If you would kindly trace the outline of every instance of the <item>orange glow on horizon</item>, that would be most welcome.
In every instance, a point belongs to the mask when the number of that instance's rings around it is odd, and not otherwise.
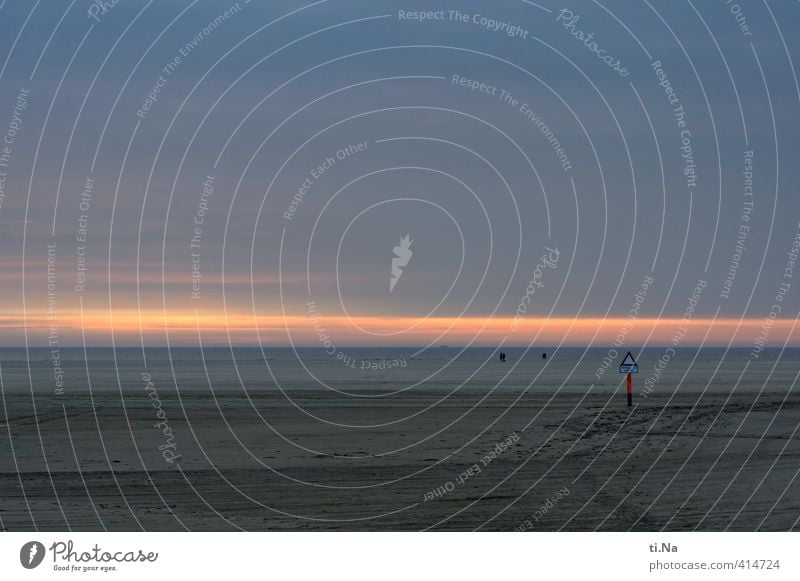
[[[626,345],[643,344],[689,346],[700,344],[729,344],[750,346],[761,336],[770,346],[781,346],[788,339],[789,345],[800,345],[800,336],[795,319],[775,319],[770,326],[762,319],[695,319],[688,322],[677,318],[642,318],[610,317],[553,318],[532,317],[519,320],[515,329],[513,317],[432,317],[425,319],[396,316],[321,317],[315,321],[306,315],[255,315],[251,313],[192,310],[174,311],[122,309],[116,310],[58,311],[56,319],[48,318],[46,311],[24,315],[19,313],[0,315],[0,330],[23,337],[21,333],[26,328],[31,344],[42,343],[54,327],[61,344],[80,344],[83,334],[95,342],[100,338],[110,342],[112,330],[115,341],[159,340],[180,343],[198,344],[198,334],[204,343],[233,342],[238,344],[307,345],[322,345],[321,333],[340,345],[420,345],[429,343],[462,345],[531,344],[610,345],[621,337]]]

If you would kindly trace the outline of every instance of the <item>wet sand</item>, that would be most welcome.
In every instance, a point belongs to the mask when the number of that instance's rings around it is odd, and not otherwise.
[[[366,391],[358,398],[317,391],[297,393],[293,403],[280,393],[228,394],[216,401],[208,392],[160,393],[161,421],[151,400],[111,394],[36,397],[34,410],[30,394],[6,393],[0,418],[0,524],[6,530],[424,530],[778,530],[797,529],[800,516],[800,399],[782,392],[699,395],[694,393],[637,398],[635,408],[626,408],[624,393],[486,393],[476,389],[442,401],[441,392],[415,390],[388,397]]]

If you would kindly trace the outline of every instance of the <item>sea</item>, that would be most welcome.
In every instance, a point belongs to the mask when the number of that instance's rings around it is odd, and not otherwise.
[[[766,349],[758,353],[742,348],[587,348],[517,347],[501,348],[439,346],[426,348],[400,347],[396,348],[344,347],[328,350],[323,348],[225,347],[162,347],[148,348],[122,347],[0,348],[0,387],[4,393],[63,394],[71,395],[144,389],[148,383],[162,390],[184,390],[216,393],[298,390],[329,390],[346,395],[381,397],[423,390],[454,392],[461,390],[565,391],[616,391],[624,388],[627,377],[618,367],[629,350],[635,356],[639,371],[632,375],[635,393],[647,396],[681,391],[718,392],[794,391],[800,371],[800,348]],[[504,363],[499,356],[501,350],[506,355]]]

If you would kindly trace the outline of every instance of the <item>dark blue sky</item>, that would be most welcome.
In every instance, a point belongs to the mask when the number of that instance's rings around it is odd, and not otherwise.
[[[549,270],[531,311],[566,316],[626,315],[645,276],[655,279],[640,312],[648,316],[681,317],[698,279],[708,282],[697,312],[705,317],[764,318],[775,301],[800,219],[797,163],[800,93],[792,61],[798,61],[797,2],[526,2],[519,0],[492,2],[152,2],[121,0],[103,13],[86,0],[68,2],[7,1],[0,6],[0,131],[10,126],[21,89],[29,91],[9,158],[0,214],[0,259],[5,273],[0,287],[13,313],[46,311],[47,243],[58,247],[59,309],[137,308],[255,309],[260,313],[299,313],[313,299],[328,316],[513,315],[546,246],[561,251],[558,267]],[[413,257],[392,293],[388,292],[392,249],[406,233],[413,239]],[[788,293],[780,317],[796,317],[797,288]],[[440,18],[421,22],[399,16],[420,9]],[[190,299],[194,274],[202,273],[202,299]],[[203,210],[197,253],[191,249],[199,209]],[[82,214],[87,218],[85,249],[76,237]],[[80,264],[88,265],[85,287],[76,292]],[[746,157],[752,160],[752,196],[745,182]],[[80,208],[88,177],[92,180],[90,204]],[[293,198],[306,179],[308,186],[287,219]],[[601,59],[607,56],[627,69],[625,77]],[[487,85],[472,91],[453,76]],[[213,176],[213,194],[202,196],[207,176]],[[671,105],[665,79],[675,94]]]

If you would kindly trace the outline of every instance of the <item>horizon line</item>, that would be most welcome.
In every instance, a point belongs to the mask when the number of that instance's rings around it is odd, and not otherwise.
[[[61,310],[55,315],[11,313],[0,315],[0,345],[12,347],[64,345],[69,346],[198,346],[343,347],[364,346],[365,340],[373,347],[464,345],[486,347],[506,345],[523,347],[536,344],[555,346],[649,345],[678,347],[729,346],[760,348],[800,345],[800,332],[797,318],[726,318],[584,317],[518,317],[508,316],[480,317],[352,316],[260,315],[249,313],[190,310],[177,311],[121,309],[117,310],[90,309],[80,312]]]
[[[417,349],[421,350],[434,349],[549,349],[554,351],[564,349],[615,349],[620,352],[647,349],[659,349],[672,348],[676,350],[708,348],[721,349],[753,349],[751,344],[736,344],[710,343],[700,344],[690,343],[674,346],[667,343],[640,344],[619,346],[611,344],[596,344],[592,345],[576,344],[567,344],[559,346],[549,345],[534,345],[516,344],[432,345],[412,344],[372,345],[339,343],[341,347],[351,349]],[[138,344],[118,343],[114,345],[106,344],[91,344],[59,343],[56,347],[43,343],[30,343],[32,344],[6,345],[0,344],[0,349],[46,349],[50,348],[71,349],[149,349],[153,348],[186,349],[218,349],[225,348],[274,349],[310,349],[327,350],[324,346],[304,344],[261,345],[250,343],[210,343],[201,345],[184,343],[166,344]],[[800,342],[783,345],[764,345],[761,350],[800,349]]]

